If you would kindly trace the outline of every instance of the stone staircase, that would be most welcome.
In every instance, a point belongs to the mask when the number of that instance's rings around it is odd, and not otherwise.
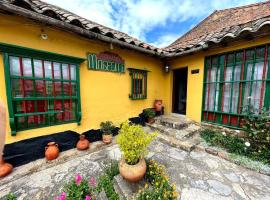
[[[188,151],[192,151],[195,147],[196,145],[200,143],[200,139],[198,131],[201,127],[199,125],[189,120],[184,116],[175,114],[171,114],[169,115],[165,115],[156,117],[155,119],[155,123],[151,124],[147,124],[147,127],[151,129],[153,131],[158,131],[159,135],[158,138],[164,142],[184,150]]]

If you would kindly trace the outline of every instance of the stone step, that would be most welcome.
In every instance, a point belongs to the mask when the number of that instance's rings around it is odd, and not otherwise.
[[[137,183],[131,183],[127,181],[119,174],[120,175],[115,176],[114,179],[114,188],[115,190],[118,194],[120,198],[120,200],[127,200],[131,199],[137,194],[140,189],[144,188],[145,182],[144,180],[141,181]]]
[[[155,118],[155,124],[161,125],[166,127],[175,129],[180,130],[187,127],[190,123],[190,121],[185,118],[187,117],[180,115],[171,114],[169,115],[164,115],[156,117]]]

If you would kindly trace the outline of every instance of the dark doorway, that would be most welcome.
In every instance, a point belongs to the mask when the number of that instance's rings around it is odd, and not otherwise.
[[[186,67],[184,68],[178,69],[173,71],[173,104],[172,111],[175,113],[184,114],[184,115],[186,114],[186,110],[187,84],[188,68]]]

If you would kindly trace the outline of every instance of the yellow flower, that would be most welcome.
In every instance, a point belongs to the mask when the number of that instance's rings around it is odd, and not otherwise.
[[[148,184],[146,182],[145,187],[146,188],[148,188]]]
[[[178,196],[178,194],[175,190],[173,193],[173,198],[177,198]]]

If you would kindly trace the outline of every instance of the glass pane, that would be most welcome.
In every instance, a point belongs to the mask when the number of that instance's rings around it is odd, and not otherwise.
[[[239,81],[241,78],[241,66],[240,65],[236,65],[234,71],[234,81]]]
[[[11,57],[9,57],[10,61],[10,74],[14,76],[21,76],[20,69],[20,62],[18,57],[9,56]]]
[[[49,100],[47,104],[47,110],[50,111],[54,111],[54,100]]]
[[[232,100],[232,105],[231,112],[237,114],[238,112],[238,108],[239,92],[239,88],[240,84],[238,83],[233,83],[233,87]]]
[[[76,83],[72,82],[72,96],[76,96],[77,92],[76,94],[77,88]]]
[[[25,103],[25,109],[26,113],[34,113],[35,111],[35,102],[33,101],[26,101],[22,102]]]
[[[255,109],[255,111],[259,109],[260,102],[261,90],[262,83],[261,81],[259,82],[255,81],[257,82],[253,82],[252,87],[251,102],[250,101],[251,106]]]
[[[71,120],[75,120],[76,119],[77,105],[75,100],[73,100],[72,103],[72,111]]]
[[[230,110],[230,105],[231,89],[231,84],[229,83],[225,83],[224,85],[223,100],[223,111],[225,112],[229,112]]]
[[[60,112],[56,114],[56,119],[55,117],[56,122],[64,121],[63,120],[63,114],[62,101],[60,100],[55,100],[54,103],[54,110],[56,111],[60,111]]]
[[[71,104],[70,100],[65,100],[64,103],[64,121],[69,121],[71,117],[72,113],[71,109],[71,105],[69,104]]]
[[[24,80],[17,79],[13,79],[11,80],[11,84],[12,96],[15,97],[23,97],[22,86],[22,81]]]
[[[256,63],[255,66],[254,71],[254,75],[253,80],[262,80],[263,74],[263,72],[264,62],[259,62],[261,63]]]
[[[62,67],[63,79],[65,80],[69,80],[69,69],[67,64],[63,64]]]
[[[53,65],[54,64],[53,68],[54,66],[54,78],[57,79],[61,79],[61,74],[60,63],[55,63],[54,61]]]
[[[214,110],[214,106],[215,94],[215,83],[212,83],[208,86],[210,86],[209,90],[210,88],[209,95],[209,99],[208,110],[213,111]]]
[[[33,97],[34,95],[34,87],[33,80],[25,80],[23,81],[24,87],[24,96],[27,97]]]
[[[23,58],[22,60],[23,64],[23,76],[32,77],[32,68],[31,59],[27,58]]]
[[[25,129],[26,127],[25,119],[27,118],[23,117],[16,117],[16,124],[18,129]]]
[[[52,67],[51,62],[45,61],[44,63],[45,73],[45,77],[48,78],[52,78]]]
[[[218,111],[219,95],[219,91],[220,93],[219,88],[219,83],[216,84],[216,89],[215,102],[215,111]]]
[[[65,96],[70,96],[71,92],[70,83],[68,82],[63,82],[63,92]]]
[[[46,88],[47,96],[53,96],[53,86],[52,81],[46,81]]]
[[[54,84],[55,90],[55,96],[62,96],[62,86],[61,82],[54,82],[55,86]]]
[[[246,80],[251,80],[252,76],[252,72],[253,64],[248,64],[246,72]]]
[[[43,70],[42,61],[40,60],[34,60],[34,65],[35,77],[39,78],[43,78]]]
[[[16,101],[15,104],[15,113],[17,114],[24,113],[25,112],[25,108],[24,101]]]
[[[228,66],[227,68],[226,66],[225,74],[226,72],[225,77],[225,81],[232,81],[232,73],[233,67],[232,66]]]
[[[246,82],[245,85],[245,92],[243,102],[242,112],[245,112],[247,108],[248,104],[249,106],[249,101],[251,98],[251,96],[249,94],[250,90],[251,82]]]
[[[76,66],[75,65],[71,65],[70,68],[71,76],[71,80],[76,80]]]
[[[35,120],[35,116],[28,116],[27,119],[27,123],[28,127],[35,127],[35,123],[36,125]]]
[[[37,80],[35,81],[36,85],[36,96],[46,96],[46,92],[45,81],[41,80]]]
[[[40,112],[45,112],[47,109],[47,101],[45,100],[38,100],[37,103],[37,111]]]

